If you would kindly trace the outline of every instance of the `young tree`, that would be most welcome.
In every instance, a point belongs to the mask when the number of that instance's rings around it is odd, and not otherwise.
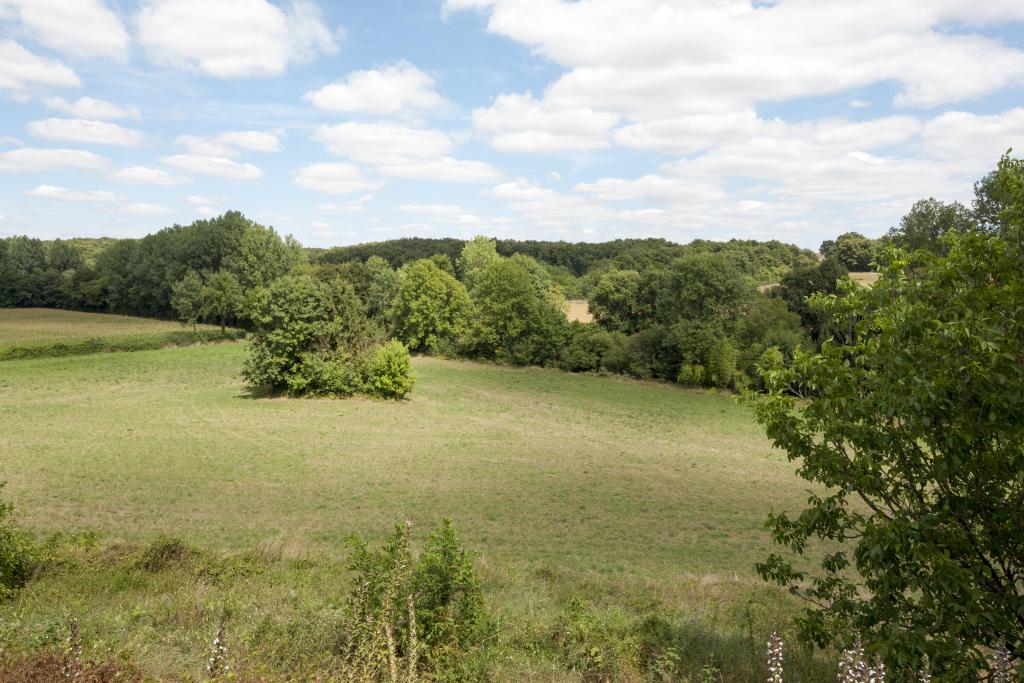
[[[630,333],[636,332],[641,327],[643,311],[640,300],[642,281],[641,273],[631,270],[610,269],[602,275],[591,293],[588,303],[588,308],[597,323],[608,330]]]
[[[790,367],[767,373],[767,394],[758,404],[758,417],[773,442],[798,463],[801,476],[824,487],[798,517],[774,513],[768,520],[776,542],[800,554],[814,538],[823,541],[827,551],[818,574],[807,574],[777,554],[758,566],[759,573],[812,601],[799,623],[805,635],[822,644],[862,634],[867,645],[896,667],[916,670],[925,654],[943,680],[967,680],[986,667],[985,654],[1002,643],[1016,662],[1024,653],[1024,411],[1024,183],[1019,163],[1003,158],[997,180],[1012,198],[1001,216],[1010,233],[1004,236],[972,231],[950,237],[950,254],[939,259],[923,254],[888,253],[882,279],[871,289],[847,283],[845,296],[819,296],[815,302],[851,333],[843,344],[828,340],[817,354],[798,353]]]
[[[226,331],[227,320],[237,320],[242,310],[244,299],[242,288],[237,279],[232,273],[226,270],[221,270],[209,276],[201,294],[203,317],[219,322],[222,332]]]
[[[458,260],[458,270],[462,281],[469,292],[473,290],[482,272],[490,265],[501,258],[497,253],[495,240],[482,236],[477,236],[464,245]]]
[[[189,270],[183,278],[174,284],[172,288],[171,303],[180,321],[184,324],[192,326],[195,333],[197,323],[202,316],[204,300],[203,293],[203,282],[200,276],[194,271]]]
[[[408,264],[401,269],[401,281],[392,306],[392,333],[412,350],[434,350],[444,341],[454,342],[465,330],[470,310],[470,301],[465,286],[451,275],[440,269],[432,260],[422,259]]]

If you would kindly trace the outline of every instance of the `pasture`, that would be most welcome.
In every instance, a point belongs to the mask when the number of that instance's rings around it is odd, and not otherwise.
[[[689,672],[710,664],[741,679],[760,676],[762,638],[793,609],[788,599],[760,582],[751,568],[771,547],[762,523],[769,509],[799,509],[807,488],[781,454],[772,450],[747,408],[725,395],[610,377],[416,358],[417,384],[407,402],[254,397],[238,376],[247,348],[241,343],[113,354],[9,361],[0,365],[0,479],[9,482],[3,496],[16,505],[18,521],[41,537],[60,532],[80,561],[33,581],[13,605],[0,608],[0,637],[17,648],[42,643],[71,615],[80,618],[96,649],[127,650],[144,670],[159,676],[199,670],[219,613],[230,612],[238,651],[254,662],[308,672],[288,657],[325,658],[323,624],[344,600],[345,539],[352,533],[379,540],[400,520],[412,520],[418,538],[449,516],[468,547],[478,552],[489,607],[502,626],[496,644],[502,661],[490,665],[502,679],[576,680],[587,668],[551,639],[577,603],[601,628],[592,637],[611,648],[654,614],[669,621]],[[133,553],[168,536],[202,549],[201,558],[155,575],[137,571]],[[195,577],[239,561],[256,567],[209,584]],[[615,677],[630,678],[634,662],[625,657]],[[795,656],[793,681],[813,662]]]
[[[177,322],[118,315],[59,310],[44,308],[0,308],[0,345],[60,341],[65,342],[78,339],[117,336],[159,334],[187,329]],[[214,325],[199,324],[196,329],[211,331],[219,329]]]

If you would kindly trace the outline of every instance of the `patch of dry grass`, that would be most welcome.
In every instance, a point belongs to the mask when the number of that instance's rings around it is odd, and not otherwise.
[[[569,321],[575,321],[583,323],[588,323],[593,322],[593,317],[589,310],[588,303],[586,300],[567,300],[565,303],[565,312]]]

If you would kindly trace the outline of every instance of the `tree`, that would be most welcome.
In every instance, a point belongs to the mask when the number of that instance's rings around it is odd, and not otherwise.
[[[834,257],[850,271],[869,271],[874,258],[875,251],[873,242],[859,233],[853,232],[848,232],[838,236],[827,257]]]
[[[655,316],[658,321],[670,325],[680,320],[726,322],[738,317],[742,305],[752,294],[753,287],[727,259],[715,254],[696,254],[676,259],[667,271],[657,271],[653,274],[659,281],[650,285],[655,291]]]
[[[204,318],[215,320],[220,324],[222,332],[226,331],[227,320],[237,320],[241,313],[244,301],[243,291],[236,277],[230,272],[226,270],[221,270],[209,276],[206,283],[201,290],[202,314]]]
[[[194,271],[190,271],[172,287],[171,303],[178,316],[179,320],[184,324],[192,326],[195,333],[197,323],[202,316],[204,300],[203,293],[203,283],[201,277]]]
[[[643,312],[640,300],[642,281],[641,274],[633,270],[612,269],[602,275],[591,293],[588,303],[588,307],[596,323],[609,330],[630,333],[636,332],[641,325]]]
[[[387,319],[392,303],[400,284],[400,278],[398,274],[384,258],[375,255],[370,257],[365,264],[367,283],[365,294],[363,298],[367,308],[367,314],[373,319],[383,322]]]
[[[488,266],[479,274],[473,294],[473,315],[469,333],[468,346],[472,354],[517,365],[548,363],[558,357],[568,332],[567,322],[564,313],[539,293],[529,271],[515,261],[500,258]]]
[[[432,260],[422,259],[408,264],[401,269],[400,283],[392,307],[392,331],[395,336],[413,350],[436,350],[446,343],[454,343],[465,330],[470,310],[470,300],[464,285],[449,274],[440,269]]]
[[[970,212],[958,202],[944,203],[933,198],[915,202],[911,209],[901,220],[899,226],[893,227],[886,236],[893,245],[911,251],[921,249],[937,254],[943,254],[948,250],[942,240],[943,235],[953,232],[961,232],[975,228],[975,222]]]
[[[803,326],[815,342],[823,341],[829,333],[829,327],[821,311],[811,306],[807,301],[810,296],[817,293],[832,294],[837,293],[839,280],[847,275],[847,270],[836,258],[829,258],[816,265],[797,268],[782,278],[779,287],[775,292],[786,304],[789,310],[799,315]]]
[[[844,343],[826,342],[817,354],[798,352],[791,366],[767,373],[767,395],[758,402],[758,418],[774,443],[799,463],[799,475],[821,486],[798,517],[774,513],[768,520],[776,543],[802,554],[814,538],[827,547],[819,572],[811,576],[777,554],[757,566],[759,573],[812,601],[799,621],[803,634],[821,645],[861,634],[869,648],[885,658],[889,666],[916,670],[925,654],[942,680],[965,680],[986,667],[985,654],[1002,643],[1016,662],[1024,655],[1024,453],[1024,268],[1024,173],[1014,172],[1013,160],[1002,159],[997,180],[1012,199],[1000,215],[1011,234],[1005,237],[973,231],[950,237],[948,255],[940,258],[891,250],[881,280],[871,289],[847,283],[845,296],[818,296],[814,302],[852,333]]]
[[[366,317],[361,303],[350,284],[340,279],[325,282],[308,275],[293,275],[280,278],[269,286],[255,291],[249,313],[254,329],[243,375],[251,384],[295,394],[349,395],[361,389],[364,381],[359,360],[377,338],[378,332]]]
[[[479,277],[486,268],[501,259],[496,250],[496,240],[482,236],[476,236],[463,247],[458,260],[458,270],[462,281],[469,292],[473,290]]]

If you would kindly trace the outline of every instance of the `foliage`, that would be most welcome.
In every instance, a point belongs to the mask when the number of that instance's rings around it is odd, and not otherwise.
[[[827,253],[823,252],[826,258],[834,258],[847,269],[853,271],[866,271],[870,270],[875,257],[875,247],[873,242],[857,232],[848,232],[838,236]]]
[[[368,393],[381,398],[398,399],[405,397],[411,390],[415,381],[415,376],[412,370],[409,352],[399,340],[392,340],[376,348],[370,353],[366,369],[367,374],[366,385]]]
[[[194,332],[203,312],[203,282],[201,277],[194,271],[189,270],[183,278],[174,284],[172,288],[171,303],[179,319],[183,324],[192,326]]]
[[[36,358],[61,357],[83,355],[98,353],[154,350],[168,347],[244,339],[246,335],[244,330],[229,329],[223,332],[218,330],[202,329],[195,332],[184,330],[143,334],[113,335],[56,341],[31,341],[0,346],[0,361],[21,360]]]
[[[341,387],[344,373],[339,366],[362,354],[379,337],[379,331],[365,315],[362,305],[350,284],[341,280],[324,282],[309,275],[283,276],[270,286],[255,293],[249,315],[255,328],[243,374],[250,383],[296,394],[322,391],[314,387]],[[321,383],[311,372],[315,366],[330,375]],[[308,360],[312,365],[303,372],[302,366]]]
[[[482,236],[477,236],[468,241],[462,249],[457,262],[458,270],[461,280],[469,291],[473,291],[482,273],[492,264],[500,259],[497,253],[495,240]]]
[[[596,323],[610,330],[631,333],[638,331],[642,324],[645,311],[641,303],[642,276],[638,271],[612,269],[605,272],[600,278],[589,296],[589,309]]]
[[[17,588],[22,587],[28,579],[36,562],[34,547],[28,535],[16,527],[11,519],[13,505],[0,501],[0,602],[9,599]],[[0,481],[0,492],[5,484]]]
[[[229,321],[236,321],[241,315],[244,302],[243,290],[236,277],[230,271],[223,269],[209,276],[201,291],[202,314],[206,319],[214,321],[220,324],[222,331],[225,330]]]
[[[958,202],[944,203],[932,197],[915,203],[910,210],[901,220],[899,226],[891,228],[886,237],[891,244],[909,251],[924,250],[937,254],[947,253],[947,247],[942,238],[947,234],[965,232],[975,228],[975,221],[969,210]]]
[[[548,297],[539,292],[530,272],[521,264],[509,259],[495,260],[479,274],[473,292],[473,314],[465,345],[471,355],[517,365],[542,364],[556,360],[561,350],[567,329],[567,323],[564,313],[553,305]]]
[[[799,315],[803,326],[815,342],[823,341],[828,335],[830,331],[825,315],[809,303],[808,298],[814,294],[837,294],[840,279],[847,275],[847,270],[837,259],[829,258],[816,265],[797,269],[782,278],[779,288],[773,293],[780,297],[786,304],[789,310]]]
[[[1013,659],[1020,659],[1024,644],[1024,594],[1020,580],[1024,567],[1020,531],[1024,526],[1024,423],[1019,418],[1024,412],[1024,279],[1020,213],[1024,203],[1024,185],[1009,159],[1003,159],[997,179],[1012,200],[1001,216],[1016,238],[970,231],[948,238],[949,254],[940,258],[889,251],[882,279],[871,289],[847,284],[842,296],[817,296],[813,302],[851,333],[840,341],[825,341],[819,353],[798,352],[791,366],[767,373],[767,395],[758,405],[758,416],[774,443],[800,463],[800,475],[826,488],[809,499],[809,507],[796,517],[778,513],[768,519],[776,542],[800,554],[814,538],[828,544],[846,542],[826,554],[819,574],[810,577],[777,554],[757,566],[761,575],[806,596],[812,603],[799,622],[804,635],[821,644],[844,639],[849,632],[862,632],[868,650],[881,655],[891,666],[913,670],[927,654],[936,673],[958,680],[986,667],[985,653],[1003,641]]]
[[[434,350],[447,340],[457,339],[464,331],[470,307],[470,301],[464,285],[429,260],[417,260],[403,267],[400,272],[400,283],[391,309],[392,333],[412,350]]]
[[[354,574],[350,603],[354,624],[345,650],[349,672],[364,680],[389,678],[384,673],[390,671],[390,680],[397,680],[396,671],[407,671],[404,680],[415,680],[421,670],[433,671],[437,676],[458,669],[461,657],[485,635],[486,614],[480,582],[471,554],[464,549],[448,519],[431,533],[419,558],[412,551],[410,540],[411,524],[399,525],[383,547],[375,552],[359,537],[351,538],[352,555],[349,567]]]

